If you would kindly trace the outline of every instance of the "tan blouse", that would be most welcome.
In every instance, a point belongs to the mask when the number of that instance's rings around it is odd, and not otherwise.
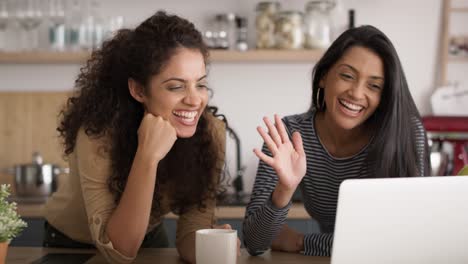
[[[74,240],[85,243],[95,244],[108,261],[114,263],[131,263],[132,258],[125,256],[114,248],[105,231],[107,222],[116,206],[113,195],[109,190],[107,180],[110,175],[111,163],[109,153],[105,151],[105,139],[96,139],[87,136],[82,128],[78,133],[74,152],[69,155],[70,174],[60,186],[59,190],[50,197],[45,207],[45,217],[50,224]],[[216,221],[214,213],[216,204],[216,200],[206,200],[207,207],[205,211],[201,212],[198,207],[194,206],[178,218],[176,236],[177,244],[185,237],[199,229],[210,228]],[[162,188],[161,212],[152,212],[148,226],[147,233],[160,224],[164,216],[170,212],[170,196],[169,191]],[[209,118],[213,132],[219,140],[223,163],[225,148],[225,123],[215,118]]]

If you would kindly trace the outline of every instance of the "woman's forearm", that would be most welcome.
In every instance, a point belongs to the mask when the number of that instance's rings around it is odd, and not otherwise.
[[[282,186],[278,183],[273,192],[272,197],[272,202],[275,207],[279,208],[283,208],[287,205],[288,205],[294,193],[295,189],[291,188],[287,188]]]
[[[111,216],[107,224],[106,231],[108,236],[116,250],[127,256],[132,257],[136,255],[144,238],[148,226],[151,209],[156,178],[156,174],[158,162],[152,161],[144,151],[138,149],[135,156],[127,181],[124,191],[118,204]]]
[[[177,244],[177,249],[181,258],[190,263],[195,263],[195,232],[192,233],[188,235]]]

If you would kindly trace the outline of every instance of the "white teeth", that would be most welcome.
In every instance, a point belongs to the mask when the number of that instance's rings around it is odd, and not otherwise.
[[[181,117],[185,119],[192,120],[194,119],[197,114],[197,111],[173,111],[173,114],[179,117]]]
[[[341,104],[345,105],[344,106],[350,110],[355,111],[360,111],[365,107],[363,107],[359,105],[353,104],[349,102],[343,100],[339,100]]]

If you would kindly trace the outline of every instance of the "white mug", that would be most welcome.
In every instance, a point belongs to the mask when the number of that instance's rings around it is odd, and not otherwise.
[[[237,230],[219,229],[204,229],[196,231],[196,264],[216,264],[220,263],[225,264],[235,264],[237,260]]]

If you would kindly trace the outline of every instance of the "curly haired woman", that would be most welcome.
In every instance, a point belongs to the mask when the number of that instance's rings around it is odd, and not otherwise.
[[[209,95],[206,68],[208,52],[201,35],[189,21],[163,12],[157,12],[133,30],[125,29],[103,44],[102,48],[93,52],[91,58],[82,70],[76,82],[77,89],[62,112],[58,130],[64,141],[64,151],[68,158],[70,166],[70,176],[47,202],[44,247],[97,247],[108,261],[119,263],[132,262],[140,247],[167,247],[168,243],[162,224],[163,216],[170,212],[178,214],[176,244],[180,257],[194,263],[195,230],[214,227],[215,222],[214,210],[217,196],[221,190],[220,184],[224,162],[225,136],[225,123],[215,116],[216,108],[207,106]],[[231,228],[227,225],[217,228]]]

